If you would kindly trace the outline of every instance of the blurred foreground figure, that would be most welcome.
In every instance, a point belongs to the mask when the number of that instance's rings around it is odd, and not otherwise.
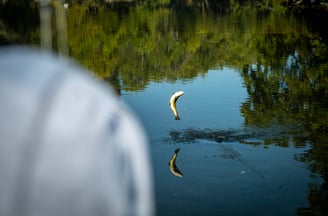
[[[120,103],[110,88],[93,78],[82,69],[70,63],[61,61],[59,58],[26,48],[5,48],[0,51],[0,215],[7,216],[61,216],[136,215],[145,216],[154,214],[153,186],[146,139],[139,125],[124,105]]]

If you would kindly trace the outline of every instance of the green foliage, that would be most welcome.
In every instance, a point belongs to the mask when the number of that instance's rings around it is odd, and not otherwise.
[[[0,3],[0,45],[10,44],[14,43],[23,44],[21,43],[37,45],[39,41],[39,14],[38,7],[34,4],[32,2],[26,1],[19,2],[15,1],[9,1],[5,3]]]

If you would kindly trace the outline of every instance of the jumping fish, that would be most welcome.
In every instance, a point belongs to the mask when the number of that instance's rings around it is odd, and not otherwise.
[[[184,92],[182,91],[178,91],[176,92],[171,96],[169,104],[173,113],[175,117],[175,120],[180,120],[180,118],[177,111],[176,106],[176,102],[180,96],[184,95]]]
[[[172,174],[179,177],[183,177],[183,175],[181,171],[177,168],[176,163],[176,159],[178,154],[180,150],[180,148],[179,148],[175,150],[173,155],[170,160],[169,163],[170,170]]]

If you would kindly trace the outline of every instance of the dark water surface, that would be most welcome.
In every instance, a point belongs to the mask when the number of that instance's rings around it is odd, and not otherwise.
[[[293,135],[287,135],[286,147],[280,147],[272,145],[265,147],[263,140],[256,135],[260,129],[245,129],[243,122],[244,118],[239,112],[242,102],[247,101],[247,94],[240,75],[232,69],[224,68],[210,71],[203,77],[196,77],[192,82],[160,83],[152,83],[144,91],[135,93],[123,92],[123,98],[137,113],[143,122],[150,137],[155,175],[158,215],[295,215],[298,208],[303,207],[308,207],[307,197],[309,192],[308,183],[321,183],[320,178],[311,178],[311,173],[304,163],[295,160],[296,156],[310,150],[310,142],[299,148],[293,140]],[[237,139],[217,142],[210,136],[205,135],[220,130],[247,135],[247,141],[256,143],[256,145],[241,144]],[[175,90],[184,90],[186,94],[178,100],[177,105],[181,120],[176,122],[168,105],[169,96]],[[168,163],[176,148],[181,148],[175,164],[183,174],[182,178],[174,176],[169,170]],[[177,141],[169,136],[173,130],[178,133],[187,140]],[[266,133],[267,138],[273,136],[279,136],[279,132],[270,130]],[[192,135],[183,132],[193,129]]]
[[[327,214],[328,144],[327,130],[328,122],[327,110],[328,98],[328,36],[323,19],[312,14],[305,16],[275,9],[259,11],[253,8],[233,8],[224,13],[202,12],[196,9],[172,10],[166,7],[149,10],[144,7],[111,8],[101,7],[87,7],[83,4],[70,6],[67,10],[67,46],[72,58],[112,85],[125,101],[135,112],[144,126],[149,136],[156,191],[157,215],[323,215]],[[10,15],[7,8],[1,8],[0,29],[0,41],[2,45],[13,44],[31,44],[37,47],[40,40],[38,17],[38,11],[32,7],[19,19]],[[175,120],[169,105],[170,96],[179,89],[185,92],[176,103],[180,120]],[[54,42],[53,49],[60,51],[55,42],[61,33],[54,26],[53,38]],[[176,150],[176,158],[169,168],[169,162]],[[25,17],[30,17],[31,23],[27,22]]]

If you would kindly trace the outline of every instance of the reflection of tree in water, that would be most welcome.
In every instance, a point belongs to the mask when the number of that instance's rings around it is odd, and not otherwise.
[[[206,140],[213,141],[218,143],[227,142],[238,142],[242,144],[255,145],[263,145],[264,147],[270,145],[274,145],[282,147],[289,147],[290,140],[292,140],[295,147],[302,147],[306,145],[307,138],[295,125],[289,124],[290,125],[273,125],[269,128],[250,128],[243,130],[228,129],[226,130],[201,129],[189,128],[182,130],[171,130],[169,134],[171,136],[164,141],[170,143],[192,143],[197,142],[200,140]]]
[[[112,86],[115,91],[118,95],[121,95],[121,91],[122,87],[121,88],[121,83],[118,73],[113,73],[108,76],[109,77],[105,77],[102,79]]]
[[[307,164],[312,173],[319,173],[325,182],[320,185],[311,185],[308,198],[311,209],[306,209],[300,208],[297,213],[302,216],[307,210],[310,215],[327,215],[327,209],[326,204],[328,200],[328,190],[327,186],[328,178],[328,143],[327,145],[328,123],[327,107],[328,101],[328,75],[327,71],[328,61],[328,46],[323,43],[319,43],[312,38],[307,38],[296,40],[288,41],[288,35],[268,35],[264,38],[272,43],[270,49],[262,48],[262,53],[270,57],[263,56],[266,59],[275,59],[271,57],[275,56],[285,60],[280,62],[276,60],[275,64],[261,64],[261,58],[256,65],[245,65],[241,73],[249,96],[248,100],[241,105],[241,112],[245,118],[245,125],[250,126],[258,126],[263,127],[272,125],[272,121],[281,124],[295,123],[299,128],[303,136],[296,139],[299,143],[306,145],[309,140],[312,148],[303,154],[295,156],[295,159],[303,162]]]
[[[328,138],[327,132],[322,134],[316,134],[311,136],[312,148],[306,152],[300,155],[296,156],[296,160],[303,162],[308,166],[312,173],[318,173],[323,179],[323,184],[313,184],[309,185],[310,189],[310,192],[308,196],[308,200],[314,215],[328,215],[328,205],[327,207],[328,199],[328,146],[327,142]]]
[[[27,1],[0,1],[0,45],[19,44],[39,44],[39,11],[37,7],[32,4],[28,4]]]

